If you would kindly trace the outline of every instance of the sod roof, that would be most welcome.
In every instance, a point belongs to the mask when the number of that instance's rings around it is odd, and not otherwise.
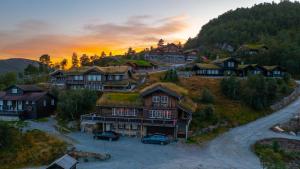
[[[109,66],[105,67],[93,66],[85,66],[83,67],[71,69],[68,71],[66,72],[69,74],[82,74],[87,72],[91,70],[93,70],[101,72],[107,74],[111,74],[124,73],[128,72],[129,68],[128,66]]]
[[[181,97],[188,94],[188,91],[182,87],[179,86],[173,83],[169,83],[157,82],[159,83],[155,83],[147,87],[146,87],[139,92],[143,95],[147,95],[150,91],[150,93],[155,90],[158,89],[164,90],[165,91],[170,93],[168,94],[172,94],[176,96],[177,97]]]
[[[128,60],[127,64],[128,63],[136,64],[137,66],[146,67],[150,67],[154,65],[151,63],[151,62],[143,60]]]
[[[97,101],[97,106],[114,106],[123,107],[121,106],[130,107],[140,107],[143,105],[142,100],[139,94],[140,93],[128,93],[114,92],[110,92],[108,93],[104,93]]]
[[[221,67],[217,65],[213,64],[199,63],[198,63],[195,65],[199,68],[204,69],[221,69]]]

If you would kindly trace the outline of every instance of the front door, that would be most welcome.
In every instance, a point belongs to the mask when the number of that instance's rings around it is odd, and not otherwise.
[[[111,131],[111,124],[106,124],[106,131]]]
[[[22,101],[17,101],[17,104],[18,110],[22,110]]]

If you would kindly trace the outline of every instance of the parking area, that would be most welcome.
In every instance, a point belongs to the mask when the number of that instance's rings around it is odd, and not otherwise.
[[[182,160],[187,159],[187,157],[199,157],[199,147],[178,142],[165,145],[161,145],[145,144],[141,143],[140,138],[122,137],[117,141],[113,141],[111,142],[103,140],[94,140],[93,135],[85,133],[78,132],[67,135],[78,142],[75,146],[78,150],[93,152],[98,153],[108,153],[113,157],[107,161],[97,162],[81,163],[78,165],[78,169],[93,169],[97,168],[114,169],[147,169],[180,168],[184,168],[181,164]]]

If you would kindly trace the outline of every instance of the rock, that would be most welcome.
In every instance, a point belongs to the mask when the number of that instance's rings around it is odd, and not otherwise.
[[[296,136],[296,133],[292,131],[290,131],[289,134],[295,136]]]
[[[68,128],[74,128],[72,129],[77,128],[78,124],[76,121],[70,121],[67,125]]]
[[[284,132],[284,130],[278,126],[274,126],[276,127],[273,127],[273,130],[276,132]]]

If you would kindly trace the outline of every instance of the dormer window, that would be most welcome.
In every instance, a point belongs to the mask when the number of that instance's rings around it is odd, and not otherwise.
[[[234,62],[228,62],[228,67],[234,67]]]
[[[12,91],[13,94],[17,94],[18,93],[18,89],[17,88],[13,88]]]
[[[53,99],[51,99],[51,105],[54,106],[55,104],[55,100]]]

